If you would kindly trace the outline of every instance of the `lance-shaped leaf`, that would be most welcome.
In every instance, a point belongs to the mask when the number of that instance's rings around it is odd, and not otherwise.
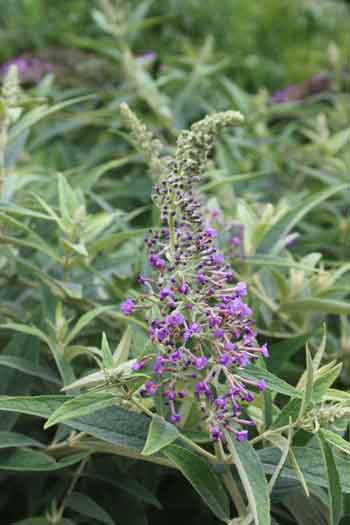
[[[59,407],[49,418],[44,427],[46,429],[60,422],[63,422],[75,418],[91,414],[101,409],[115,405],[118,400],[118,395],[109,392],[103,393],[93,393],[89,392],[69,400]]]
[[[338,525],[340,519],[342,515],[342,495],[340,479],[331,447],[328,445],[327,441],[321,432],[318,432],[318,439],[323,457],[325,468],[327,475],[330,506],[330,525]]]
[[[270,514],[270,503],[268,487],[263,468],[259,456],[252,446],[248,441],[242,442],[232,439],[231,435],[226,434],[229,449],[231,453],[237,470],[246,493],[250,509],[254,518],[256,525],[270,525],[271,521]]]
[[[229,521],[229,504],[227,495],[219,479],[208,462],[194,453],[182,447],[175,445],[171,445],[162,450],[167,458],[171,460],[174,464],[182,473],[198,493],[206,504],[219,519],[226,523]]]
[[[343,438],[341,436],[330,430],[324,429],[323,428],[320,432],[323,438],[331,445],[348,454],[350,454],[350,443]]]
[[[169,445],[178,438],[179,432],[175,425],[168,422],[162,417],[155,414],[152,419],[149,429],[147,439],[144,447],[141,453],[146,456],[151,455],[157,452],[168,445]]]
[[[83,493],[73,492],[68,498],[66,502],[67,507],[80,514],[101,523],[103,523],[106,525],[115,525],[115,522],[107,512],[89,496]]]
[[[250,365],[243,370],[239,370],[239,374],[244,378],[257,381],[262,379],[266,381],[267,388],[271,390],[291,397],[295,397],[302,398],[302,393],[292,386],[275,375],[268,371],[253,365]]]

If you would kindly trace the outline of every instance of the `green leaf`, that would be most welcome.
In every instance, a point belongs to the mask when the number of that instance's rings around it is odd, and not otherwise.
[[[339,374],[343,364],[333,366],[331,362],[329,365],[325,365],[329,368],[324,373],[322,368],[317,371],[313,386],[312,401],[316,403],[322,400],[331,385]],[[294,423],[298,418],[301,408],[302,401],[296,398],[289,401],[284,407],[276,419],[273,423],[272,428],[276,429],[288,424],[290,417]]]
[[[45,445],[44,445],[38,441],[19,433],[6,431],[0,431],[0,449],[4,448],[19,447],[32,447],[45,448]]]
[[[331,363],[330,363],[324,367],[320,368],[315,375],[316,378],[314,383],[313,394],[313,401],[317,402],[321,400],[324,396],[329,388],[336,380],[340,373],[342,369],[342,363],[337,364],[326,369]]]
[[[108,513],[89,496],[85,494],[77,492],[73,492],[69,497],[66,502],[67,507],[80,514],[88,517],[94,520],[98,521],[107,525],[115,525],[114,521]]]
[[[64,222],[68,225],[72,222],[77,209],[78,209],[79,205],[75,192],[68,183],[64,175],[60,174],[58,176],[58,192],[60,212]]]
[[[123,363],[128,359],[130,351],[132,338],[132,330],[129,326],[124,333],[113,355],[114,366],[117,366]]]
[[[18,370],[25,373],[52,383],[57,385],[61,385],[61,382],[58,376],[47,367],[42,366],[37,364],[34,364],[30,361],[25,358],[3,354],[0,357],[0,366],[4,366]]]
[[[308,348],[306,348],[306,383],[304,387],[304,393],[299,412],[298,419],[302,419],[311,404],[313,391],[314,376],[313,369],[313,363],[310,352]]]
[[[294,451],[290,448],[288,454],[288,461],[290,465],[294,470],[296,474],[296,475],[300,482],[304,491],[305,495],[308,497],[310,496],[310,492],[304,475],[302,471],[295,455]]]
[[[91,414],[104,408],[115,405],[119,398],[116,394],[110,393],[93,393],[89,392],[69,400],[59,407],[49,418],[44,427],[46,429],[60,422],[63,422],[78,417]]]
[[[202,458],[190,451],[177,445],[171,445],[162,451],[182,473],[191,484],[214,514],[223,522],[228,522],[229,518],[229,504],[227,495],[219,479],[209,464]]]
[[[111,306],[99,306],[82,315],[78,321],[75,325],[69,332],[66,338],[65,343],[66,345],[70,343],[74,340],[87,325],[94,319],[103,313],[108,311],[112,311],[115,307]]]
[[[34,517],[12,523],[11,525],[52,525],[52,522],[47,520],[46,518],[40,517]],[[64,518],[60,520],[59,525],[77,525],[72,520],[65,518]]]
[[[270,356],[266,363],[268,368],[271,373],[277,374],[282,369],[283,365],[288,363],[289,359],[302,347],[306,344],[310,336],[308,335],[296,336],[298,337],[289,338],[275,344],[269,345],[269,350]]]
[[[321,429],[320,432],[323,438],[331,445],[341,450],[347,454],[350,454],[350,443],[343,438],[339,435],[332,431],[325,429]]]
[[[29,335],[31,335],[35,337],[37,337],[44,342],[45,342],[49,347],[51,343],[48,337],[39,329],[34,326],[31,326],[19,323],[15,323],[9,322],[11,323],[2,324],[1,323],[0,328],[12,330]]]
[[[264,379],[266,382],[267,388],[275,392],[281,393],[291,397],[295,397],[302,398],[302,393],[295,388],[273,374],[263,369],[253,365],[250,365],[243,370],[239,370],[239,375],[246,379],[255,380],[259,380]]]
[[[308,212],[325,200],[337,193],[348,188],[349,184],[342,184],[317,193],[315,193],[291,209],[276,222],[268,232],[259,247],[259,253],[267,253],[271,255],[276,255],[279,249],[279,241],[284,239],[288,234]]]
[[[155,414],[152,419],[149,429],[147,438],[142,454],[147,456],[154,454],[163,448],[170,444],[177,439],[179,435],[179,431],[175,426],[168,422],[162,417]]]
[[[80,453],[67,456],[61,460],[57,461],[43,452],[24,448],[20,449],[17,448],[12,451],[7,450],[5,451],[0,451],[0,469],[14,471],[55,471],[75,464],[89,455],[89,453]]]
[[[0,410],[25,414],[32,415],[44,418],[48,418],[59,406],[69,399],[75,399],[64,395],[59,395],[55,396],[0,396]]]
[[[273,488],[276,483],[278,479],[290,452],[291,445],[293,436],[293,429],[291,425],[288,430],[288,439],[285,438],[281,435],[275,437],[275,444],[281,449],[282,453],[280,460],[277,465],[275,470],[268,484],[268,488],[270,493],[272,492]]]
[[[18,136],[41,120],[72,105],[80,103],[84,101],[90,100],[94,98],[94,95],[85,95],[77,98],[66,100],[57,104],[48,107],[45,105],[39,106],[28,112],[21,118],[15,126],[13,126],[9,135],[9,143],[15,140]]]
[[[302,473],[307,482],[321,487],[328,488],[328,484],[325,472],[322,454],[319,447],[309,446],[304,447],[293,447],[292,450],[299,465]],[[259,456],[264,468],[265,472],[272,475],[281,456],[281,452],[278,449],[269,447],[259,450]],[[340,478],[343,493],[350,494],[349,464],[349,459],[336,454],[334,456]],[[283,468],[281,474],[281,478],[289,480],[299,480],[299,475],[295,470],[293,464],[289,465],[288,459],[288,465]]]
[[[103,367],[106,369],[113,368],[114,365],[113,356],[105,333],[103,331],[102,338],[101,348],[102,354],[102,359]]]
[[[329,314],[350,314],[350,303],[346,302],[329,299],[320,299],[316,297],[309,297],[309,298],[298,300],[282,305],[281,310],[285,312],[319,312]]]
[[[264,472],[259,456],[255,450],[249,442],[239,442],[227,434],[228,446],[231,453],[237,470],[246,493],[250,509],[253,515],[256,525],[270,525],[271,521],[270,516],[270,503],[268,487]]]
[[[325,468],[327,475],[330,506],[330,525],[338,525],[340,519],[342,515],[342,496],[341,485],[334,457],[331,448],[328,444],[321,430],[318,434],[318,438],[323,457]]]

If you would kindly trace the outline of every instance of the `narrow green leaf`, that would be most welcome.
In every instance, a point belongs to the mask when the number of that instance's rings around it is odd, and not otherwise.
[[[179,435],[179,431],[175,426],[168,422],[162,417],[161,417],[156,414],[153,417],[150,425],[146,442],[141,454],[148,456],[154,454],[163,448],[170,444],[177,439]]]
[[[350,303],[331,299],[322,299],[315,297],[311,297],[306,299],[296,300],[290,303],[287,303],[282,306],[282,311],[287,312],[297,312],[301,313],[306,312],[319,312],[329,314],[350,314]]]
[[[298,337],[289,338],[277,343],[269,345],[269,350],[270,356],[266,363],[269,371],[272,373],[277,374],[282,369],[283,365],[288,363],[289,359],[302,347],[306,344],[310,336],[308,335],[296,336]]]
[[[86,433],[119,447],[122,455],[131,455],[136,453],[138,458],[143,459],[140,453],[143,448],[146,440],[150,421],[145,415],[134,412],[127,411],[117,406],[101,409],[93,414],[66,421],[67,426]],[[0,410],[35,415],[46,419],[67,400],[74,399],[67,396],[0,396]]]
[[[69,400],[59,407],[49,418],[44,427],[46,429],[60,422],[63,422],[68,420],[86,415],[89,415],[101,409],[115,405],[119,397],[112,393],[92,393],[88,392]]]
[[[267,388],[274,392],[277,392],[291,397],[295,397],[302,398],[302,393],[292,386],[287,383],[283,380],[268,371],[253,365],[249,365],[248,367],[242,370],[239,370],[239,374],[244,378],[252,380],[260,380],[262,379],[266,381]]]
[[[113,355],[114,366],[118,366],[128,360],[129,355],[131,346],[132,336],[132,330],[129,326],[125,331]]]
[[[327,474],[330,505],[330,525],[338,525],[340,519],[342,515],[342,496],[341,485],[335,461],[331,448],[328,444],[321,430],[318,434],[318,438],[323,457],[325,468]]]
[[[294,447],[290,449],[293,453],[303,475],[307,483],[328,489],[328,484],[325,472],[322,454],[319,447],[310,446],[304,447]],[[267,447],[259,451],[259,456],[264,467],[265,472],[269,474],[273,474],[282,452],[275,448]],[[334,458],[336,463],[341,482],[342,490],[345,493],[350,494],[349,463],[349,459],[340,454],[334,454]],[[281,479],[292,480],[299,480],[299,476],[288,457],[288,465],[283,468],[281,474]]]
[[[32,415],[44,418],[48,418],[56,409],[66,401],[75,398],[63,395],[52,396],[0,396],[0,410],[25,414]]]
[[[339,375],[342,369],[342,363],[339,363],[327,369],[324,367],[317,370],[318,378],[315,373],[316,378],[314,383],[313,394],[313,400],[316,402],[320,401],[324,396],[331,385],[335,382]]]
[[[80,461],[89,454],[85,452],[68,456],[59,461],[57,461],[43,452],[24,448],[21,449],[17,448],[12,451],[6,450],[0,452],[0,469],[14,471],[55,471],[75,464]]]
[[[290,447],[288,454],[288,460],[291,466],[294,470],[301,484],[305,494],[308,498],[310,496],[310,492],[304,475],[303,472],[300,467],[294,452]]]
[[[94,319],[103,313],[109,311],[113,310],[114,307],[110,306],[99,306],[82,315],[73,328],[69,332],[66,338],[65,343],[66,345],[70,343],[74,340],[87,325]]]
[[[103,331],[102,338],[101,348],[102,354],[102,359],[103,367],[106,369],[113,368],[114,365],[113,356],[105,333]]]
[[[314,371],[318,370],[320,366],[326,349],[327,337],[327,327],[325,323],[323,325],[323,334],[321,342],[319,347],[313,359],[313,363]]]
[[[293,429],[291,425],[288,430],[288,437],[287,439],[280,435],[276,437],[275,441],[275,445],[281,449],[282,453],[280,460],[277,465],[275,470],[268,484],[269,492],[270,493],[272,492],[273,488],[277,481],[280,475],[289,454],[293,436]]]
[[[313,368],[313,363],[309,349],[307,346],[306,351],[306,380],[304,388],[304,393],[299,412],[298,418],[301,420],[305,414],[309,407],[312,400],[313,388],[314,379]]]
[[[174,464],[182,473],[198,493],[206,504],[219,519],[226,523],[229,521],[229,502],[225,491],[222,484],[210,465],[202,458],[190,451],[177,445],[171,445],[162,451]]]
[[[279,248],[279,241],[284,238],[309,211],[333,195],[348,188],[349,184],[341,184],[318,193],[315,193],[291,209],[277,221],[268,232],[263,241],[259,247],[259,253],[267,253],[271,255],[276,255]]]
[[[347,454],[350,454],[350,443],[343,438],[341,436],[330,430],[325,429],[321,429],[320,432],[323,438],[331,445],[341,450]]]
[[[73,492],[69,497],[66,502],[67,507],[78,513],[82,515],[107,525],[115,525],[114,521],[108,513],[89,496],[86,494],[77,492]]]
[[[0,366],[4,366],[15,369],[28,374],[42,379],[57,385],[61,385],[61,382],[58,376],[47,367],[42,366],[37,364],[34,364],[30,361],[25,358],[3,354],[0,357]]]
[[[19,332],[36,337],[37,337],[44,342],[45,342],[49,347],[51,343],[49,339],[41,330],[34,326],[24,325],[26,324],[17,323],[9,322],[11,323],[2,324],[1,323],[0,328],[12,330],[18,332]]]
[[[233,458],[236,467],[247,496],[249,506],[254,518],[256,525],[270,525],[271,521],[270,514],[270,503],[268,487],[263,468],[258,454],[249,442],[240,442],[232,438],[228,433],[227,436],[228,446]]]
[[[30,447],[45,448],[45,445],[36,440],[19,433],[7,431],[0,431],[0,449],[4,448],[19,447]]]

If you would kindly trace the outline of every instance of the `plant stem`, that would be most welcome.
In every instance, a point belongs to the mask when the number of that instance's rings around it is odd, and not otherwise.
[[[58,512],[58,515],[62,518],[69,497],[70,497],[74,490],[75,486],[77,483],[90,457],[86,457],[88,458],[83,459],[75,473],[73,477],[69,487],[65,495],[61,505]]]

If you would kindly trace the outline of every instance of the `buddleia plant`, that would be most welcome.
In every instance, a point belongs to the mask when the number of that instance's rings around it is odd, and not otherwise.
[[[160,218],[145,240],[145,265],[132,292],[121,301],[117,316],[127,327],[116,349],[112,349],[106,336],[102,333],[100,349],[95,349],[96,371],[64,385],[63,395],[0,398],[0,409],[45,417],[45,429],[58,425],[57,435],[47,450],[50,454],[79,464],[74,480],[78,480],[89,463],[89,454],[109,453],[176,469],[188,480],[219,521],[233,525],[267,525],[278,522],[287,510],[292,516],[298,506],[312,507],[317,499],[325,500],[325,488],[330,493],[325,512],[330,523],[338,523],[343,513],[342,494],[349,491],[349,460],[350,446],[347,440],[347,420],[350,410],[349,394],[332,388],[343,366],[334,362],[322,363],[326,347],[326,331],[314,356],[307,348],[305,370],[295,388],[269,371],[269,351],[267,341],[261,338],[250,303],[249,286],[239,279],[223,254],[220,228],[214,226],[205,211],[199,185],[219,134],[244,124],[243,116],[234,110],[208,116],[180,133],[172,155],[162,155],[165,149],[125,104],[121,110],[133,140],[154,174],[153,202]],[[72,329],[65,323],[64,341],[72,340],[79,329],[90,321],[89,313]],[[44,333],[27,326],[27,332],[46,341]],[[58,519],[64,516],[65,502],[51,514]],[[55,349],[62,370],[66,357]]]

